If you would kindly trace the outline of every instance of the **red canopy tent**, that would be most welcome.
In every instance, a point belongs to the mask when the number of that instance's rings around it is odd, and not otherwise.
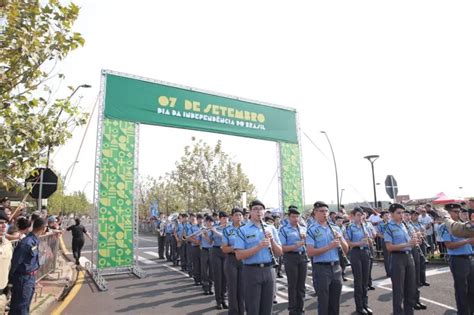
[[[438,205],[454,203],[460,203],[464,201],[463,199],[449,197],[445,194],[443,192],[436,194],[437,200],[436,198],[433,202],[432,200],[432,204],[438,204]]]

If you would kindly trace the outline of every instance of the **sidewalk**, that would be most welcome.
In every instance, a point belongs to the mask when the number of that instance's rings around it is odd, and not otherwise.
[[[65,288],[70,288],[74,283],[77,276],[77,272],[75,264],[66,260],[60,252],[56,265],[56,270],[45,277],[36,283],[36,288],[32,303],[30,307],[31,314],[37,315],[50,314],[52,309],[59,303],[59,299],[62,298],[63,292],[66,291]]]

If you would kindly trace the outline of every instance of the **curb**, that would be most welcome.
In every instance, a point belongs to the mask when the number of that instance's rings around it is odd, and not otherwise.
[[[51,315],[58,315],[62,314],[62,313],[72,301],[79,292],[81,288],[85,278],[84,276],[84,272],[83,271],[79,271],[78,270],[76,279],[74,283],[70,288],[70,289],[67,293],[63,298],[63,301],[58,305],[57,305],[51,313]],[[71,293],[71,295],[68,294]]]
[[[51,314],[57,315],[61,314],[64,310],[70,303],[78,293],[84,281],[84,273],[81,269],[77,268],[71,268],[75,276],[73,281],[70,286],[66,286],[63,291],[59,297],[56,301],[58,304],[54,308]],[[59,245],[62,255],[67,262],[71,262],[69,255],[70,253],[67,248],[61,235],[59,241]],[[80,286],[75,286],[78,284]],[[68,295],[71,294],[71,296]]]

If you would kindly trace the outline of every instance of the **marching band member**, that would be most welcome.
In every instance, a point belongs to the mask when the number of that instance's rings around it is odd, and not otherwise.
[[[200,241],[197,235],[189,236],[192,246],[191,250],[192,260],[192,273],[196,286],[202,285],[201,278],[201,260]],[[201,214],[197,214],[195,219],[193,220],[191,228],[191,234],[197,233],[201,228],[203,218]]]
[[[275,271],[273,267],[276,263],[275,256],[281,256],[282,252],[279,238],[276,229],[262,222],[264,214],[265,208],[264,204],[258,200],[254,200],[249,204],[250,212],[250,218],[249,222],[238,230],[234,245],[236,253],[236,258],[243,261],[243,275],[245,290],[245,307],[248,315],[268,315],[272,314],[275,276]]]
[[[224,264],[225,256],[221,248],[222,244],[223,231],[228,225],[228,216],[225,212],[221,211],[218,215],[219,219],[219,225],[212,227],[210,235],[213,245],[210,252],[211,256],[211,261],[214,284],[215,289],[216,309],[229,309],[226,301],[226,280],[224,272]]]
[[[355,208],[352,212],[353,223],[348,226],[346,232],[347,242],[351,249],[350,254],[351,267],[354,279],[354,298],[356,306],[356,310],[357,314],[371,314],[373,313],[368,304],[368,295],[370,258],[369,243],[369,235],[363,223],[364,212],[359,208]]]
[[[412,238],[403,222],[403,212],[406,209],[400,204],[391,204],[389,210],[392,218],[387,225],[384,235],[384,240],[390,253],[391,261],[390,260],[392,291],[393,315],[413,314],[416,301],[416,282],[415,267],[411,249],[420,243],[417,238]]]
[[[214,219],[210,216],[206,216],[204,222],[204,228],[199,236],[201,252],[200,258],[201,272],[201,278],[202,286],[204,291],[204,295],[213,295],[212,289],[213,283],[213,275],[211,263],[210,258],[210,251],[213,245],[212,240],[210,236],[211,230],[214,224]]]
[[[227,283],[228,293],[229,308],[228,315],[244,315],[245,310],[244,307],[244,288],[242,274],[242,262],[236,259],[234,247],[237,230],[241,227],[243,218],[243,211],[238,208],[234,208],[231,213],[232,217],[232,224],[228,226],[223,230],[222,245],[222,251],[226,254],[224,271]]]
[[[334,315],[339,314],[340,299],[342,287],[342,272],[339,261],[339,251],[341,251],[343,256],[348,250],[348,246],[342,235],[341,230],[336,226],[328,222],[328,206],[323,202],[319,201],[314,204],[313,210],[316,221],[308,231],[307,239],[306,243],[309,256],[313,257],[313,274],[316,284],[316,292],[318,299],[318,314],[323,315],[329,314]]]
[[[456,303],[458,314],[462,315],[473,314],[474,310],[474,268],[473,253],[474,238],[463,238],[454,236],[452,232],[449,231],[445,225],[440,228],[442,238],[445,243],[449,257],[449,265],[453,277]],[[458,204],[449,204],[445,206],[445,210],[449,211],[452,220],[456,222],[459,220],[459,213],[462,207]]]
[[[308,263],[306,250],[304,246],[306,237],[306,228],[298,224],[300,214],[295,206],[290,206],[288,213],[288,224],[282,227],[279,232],[279,236],[281,241],[283,253],[283,261],[285,265],[285,271],[287,276],[288,286],[288,298],[289,302],[288,309],[290,315],[304,314],[305,285],[307,270],[307,263]]]

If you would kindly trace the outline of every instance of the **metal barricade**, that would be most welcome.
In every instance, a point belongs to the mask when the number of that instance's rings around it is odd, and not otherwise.
[[[40,242],[39,246],[40,256],[40,267],[38,270],[36,281],[39,281],[47,275],[55,270],[59,251],[59,239],[61,232],[50,232],[46,234],[39,237]],[[12,245],[14,249],[18,245],[20,241],[12,241]]]

